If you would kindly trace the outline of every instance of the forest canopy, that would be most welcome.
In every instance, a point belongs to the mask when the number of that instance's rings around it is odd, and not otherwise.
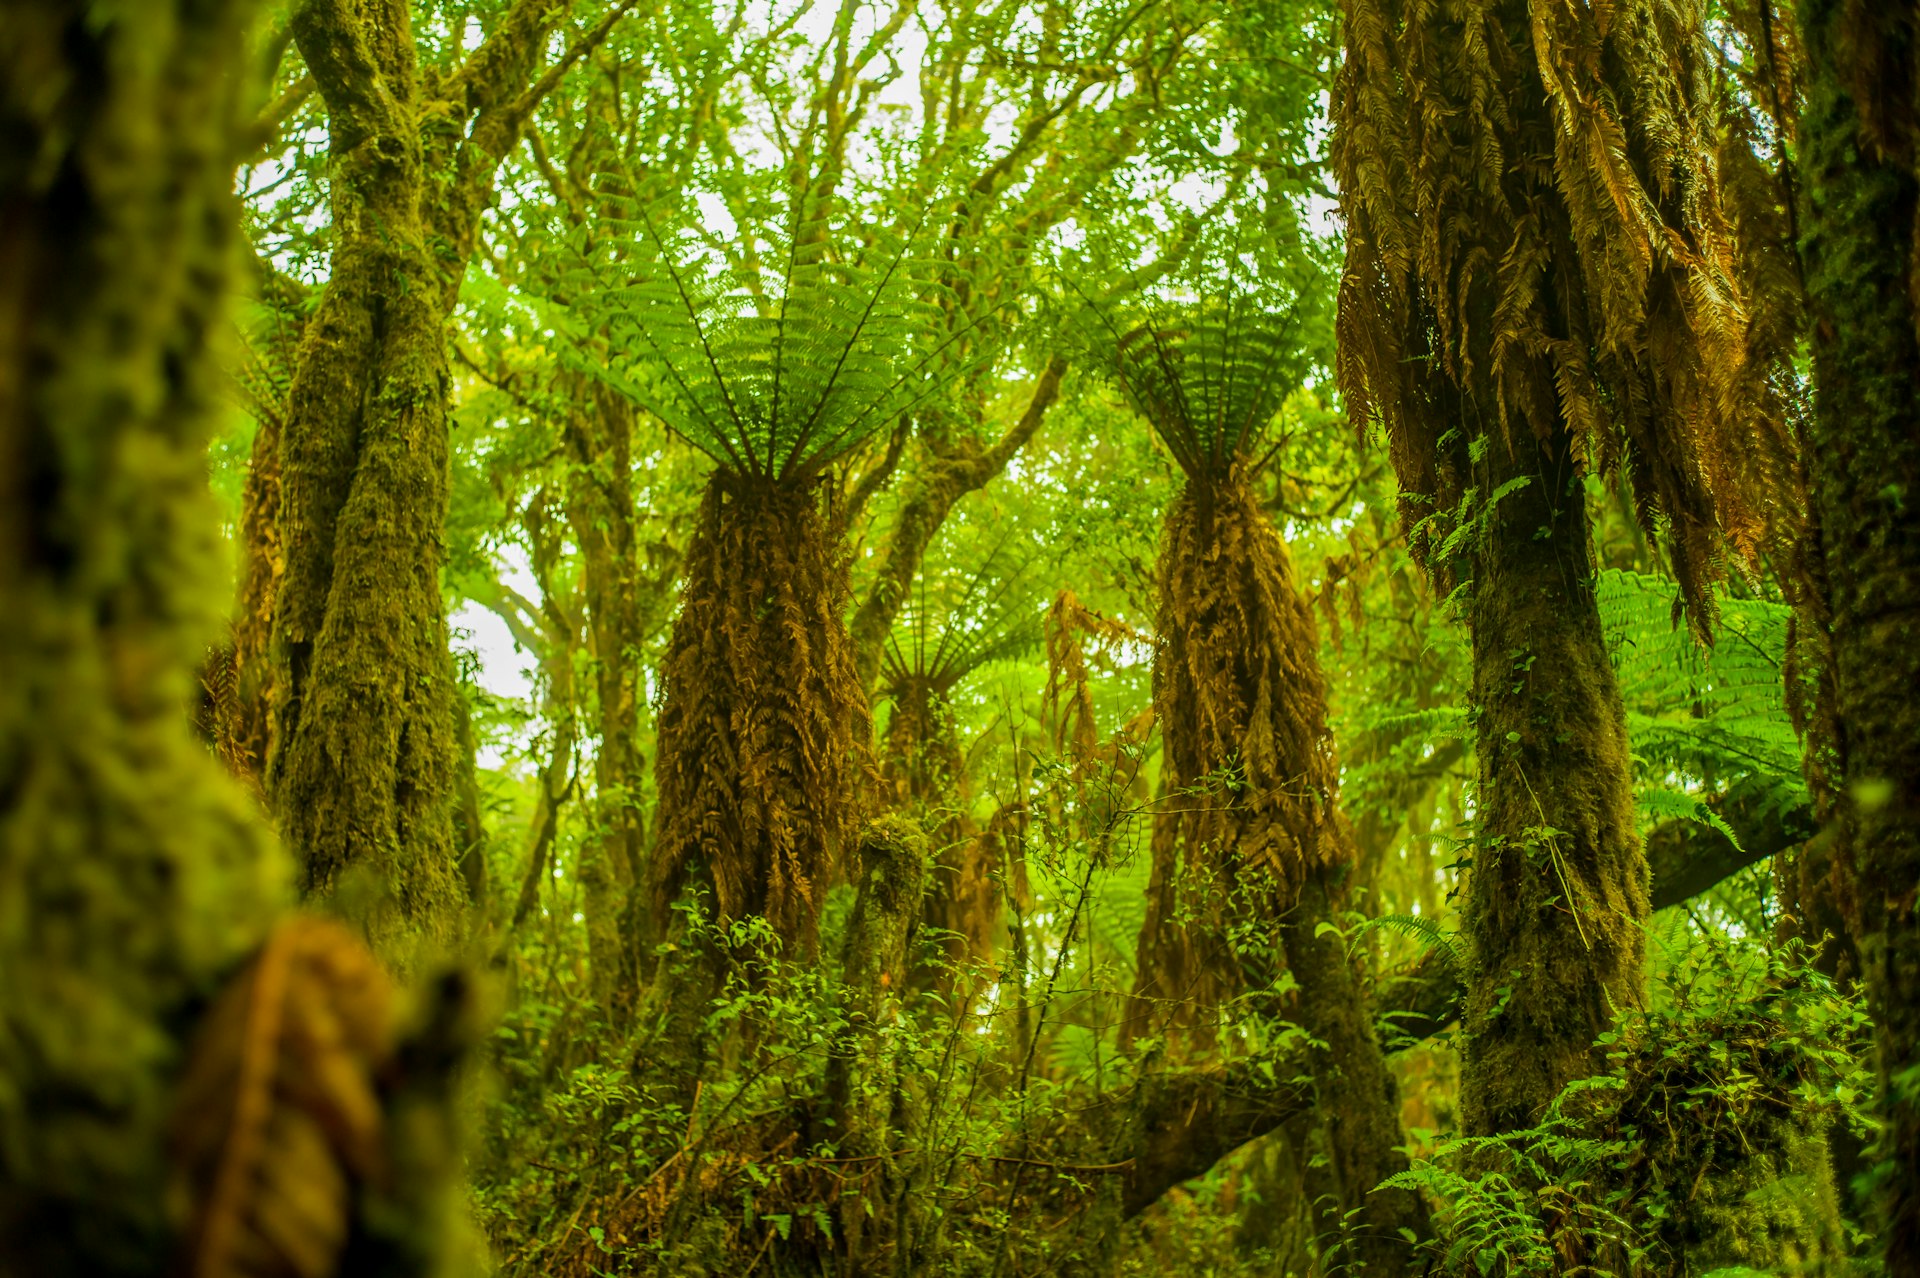
[[[819,1275],[1775,1278],[1920,1272],[1920,9],[1835,0],[0,0],[0,1275]]]

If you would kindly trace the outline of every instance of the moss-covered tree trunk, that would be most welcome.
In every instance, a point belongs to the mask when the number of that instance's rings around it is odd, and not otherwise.
[[[1338,933],[1319,928],[1337,920],[1354,866],[1353,834],[1337,807],[1337,778],[1315,625],[1283,544],[1237,465],[1230,474],[1193,477],[1171,512],[1160,567],[1160,647],[1155,664],[1155,703],[1165,737],[1169,784],[1187,793],[1168,809],[1177,839],[1156,831],[1155,880],[1140,944],[1141,994],[1171,1009],[1171,1024],[1203,1029],[1229,998],[1272,985],[1283,963],[1298,983],[1297,1014],[1303,1027],[1326,1048],[1310,1053],[1315,1089],[1352,1234],[1349,1255],[1380,1274],[1396,1272],[1410,1260],[1406,1233],[1423,1238],[1429,1229],[1424,1203],[1409,1190],[1378,1191],[1379,1183],[1407,1167],[1394,1090],[1375,1031],[1370,1003]],[[1154,1017],[1136,1001],[1133,1023]]]
[[[1910,6],[1852,6],[1833,0],[1810,0],[1799,10],[1808,65],[1802,134],[1803,243],[1814,358],[1815,411],[1808,432],[1812,495],[1825,551],[1840,773],[1830,839],[1851,899],[1845,899],[1877,1033],[1881,1088],[1882,1240],[1887,1274],[1920,1272],[1920,916],[1920,704],[1914,697],[1920,682],[1920,346],[1916,346],[1916,217],[1920,212],[1914,75],[1920,39]]]
[[[1483,510],[1471,561],[1469,619],[1473,651],[1475,744],[1479,766],[1475,842],[1463,917],[1473,957],[1464,1017],[1463,1121],[1470,1133],[1489,1134],[1531,1127],[1566,1083],[1598,1071],[1603,1062],[1592,1046],[1617,1010],[1640,1005],[1643,995],[1643,927],[1648,915],[1648,873],[1635,825],[1624,714],[1597,611],[1582,479],[1564,432],[1539,442],[1518,422],[1512,447],[1491,439],[1475,475],[1478,493],[1506,493]]]
[[[21,3],[0,4],[0,458],[0,810],[0,1274],[164,1274],[176,1254],[167,1209],[166,1117],[194,1012],[271,923],[282,896],[283,864],[241,793],[188,731],[193,672],[218,625],[223,564],[204,456],[221,380],[214,355],[233,278],[234,184],[250,4],[246,2]]]
[[[455,684],[440,577],[448,478],[449,373],[446,328],[501,157],[516,143],[542,87],[527,88],[562,6],[527,0],[514,4],[465,64],[449,72],[419,65],[405,0],[305,0],[293,11],[292,33],[329,111],[333,250],[329,282],[300,348],[281,446],[281,529],[286,559],[274,616],[273,751],[267,768],[270,798],[312,896],[330,898],[343,888],[384,956],[403,964],[417,944],[449,945],[461,934],[465,900],[453,814],[462,771],[471,763],[459,748]]]

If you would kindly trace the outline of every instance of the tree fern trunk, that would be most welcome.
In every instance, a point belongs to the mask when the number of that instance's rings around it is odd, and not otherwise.
[[[1153,1015],[1152,999],[1173,1000],[1159,1019],[1178,1034],[1206,1033],[1228,999],[1268,984],[1283,960],[1299,985],[1298,1016],[1304,1028],[1327,1047],[1310,1055],[1344,1207],[1355,1222],[1350,1254],[1378,1273],[1394,1273],[1409,1260],[1408,1236],[1429,1233],[1425,1203],[1408,1191],[1376,1192],[1381,1181],[1407,1167],[1392,1086],[1375,1033],[1370,1005],[1337,935],[1315,935],[1337,916],[1355,857],[1351,832],[1336,806],[1337,781],[1315,625],[1294,578],[1290,556],[1238,469],[1232,475],[1196,477],[1170,515],[1161,564],[1161,650],[1156,654],[1155,697],[1165,736],[1170,785],[1179,790],[1155,834],[1154,882],[1139,947],[1141,978],[1127,1027],[1136,1034]],[[1278,946],[1250,946],[1240,938],[1249,912],[1278,924]],[[1215,784],[1230,769],[1234,787]]]
[[[822,508],[817,485],[793,487],[718,471],[708,485],[688,554],[682,603],[662,666],[664,692],[658,731],[658,842],[649,868],[651,939],[664,935],[672,906],[688,886],[702,887],[721,918],[766,917],[792,953],[810,952],[817,932],[817,910],[855,827],[870,730],[867,700],[856,675],[844,615],[850,592],[846,552],[836,522]]]
[[[237,0],[124,3],[0,3],[0,249],[0,673],[0,1275],[171,1273],[166,1118],[194,1013],[270,924],[281,900],[282,864],[243,796],[188,730],[192,674],[219,619],[222,564],[204,454],[221,381],[215,358],[232,281],[235,168],[251,5]]]
[[[1801,222],[1814,356],[1815,410],[1809,431],[1812,495],[1824,542],[1838,730],[1839,791],[1828,834],[1840,867],[1878,1042],[1881,1087],[1882,1233],[1887,1274],[1920,1271],[1920,916],[1920,711],[1914,698],[1920,683],[1920,347],[1916,347],[1915,232],[1920,205],[1912,86],[1917,34],[1909,6],[1846,6],[1835,0],[1809,0],[1800,13],[1808,66],[1803,135],[1804,214]]]
[[[1476,839],[1463,912],[1474,959],[1464,1020],[1463,1119],[1469,1133],[1491,1134],[1531,1127],[1566,1082],[1595,1073],[1603,1062],[1592,1046],[1616,1010],[1640,1004],[1643,990],[1643,925],[1648,915],[1648,874],[1635,827],[1624,716],[1596,605],[1582,480],[1563,432],[1546,445],[1515,421],[1512,445],[1492,437],[1474,477],[1483,495],[1520,483],[1485,511],[1472,558],[1470,617],[1474,672],[1475,745],[1479,762]]]

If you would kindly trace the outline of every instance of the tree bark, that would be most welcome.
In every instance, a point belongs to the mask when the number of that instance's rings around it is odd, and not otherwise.
[[[568,486],[568,515],[581,556],[597,720],[593,828],[581,844],[577,861],[588,917],[592,990],[599,1007],[619,1025],[630,1019],[639,983],[639,951],[632,911],[635,885],[643,880],[644,816],[640,805],[644,763],[639,744],[643,634],[634,525],[631,443],[633,410],[625,400],[597,386],[590,404],[577,404],[566,431],[574,462]]]
[[[502,156],[514,145],[547,80],[528,87],[564,5],[518,0],[467,62],[449,74],[419,67],[404,0],[304,0],[292,14],[293,35],[330,113],[333,254],[330,281],[302,342],[281,446],[281,521],[286,563],[273,618],[274,717],[267,789],[284,834],[302,863],[304,891],[323,900],[344,892],[384,959],[404,967],[417,948],[453,945],[463,931],[465,895],[459,874],[453,810],[465,760],[457,745],[455,685],[440,575],[448,494],[449,368],[445,331]]]
[[[219,623],[224,566],[204,455],[223,381],[217,363],[235,257],[233,180],[248,86],[246,38],[253,5],[237,0],[102,5],[98,3],[0,3],[0,379],[0,819],[0,1274],[156,1275],[170,1271],[174,1247],[168,1209],[167,1116],[195,1013],[269,926],[282,903],[283,864],[245,799],[188,729],[194,671]]]
[[[1483,495],[1520,483],[1475,517],[1484,521],[1472,555],[1470,622],[1473,654],[1476,751],[1480,768],[1476,842],[1462,911],[1473,958],[1464,1021],[1467,1034],[1462,1079],[1464,1127],[1474,1135],[1530,1128],[1567,1082],[1596,1073],[1604,1061],[1592,1046],[1617,1011],[1642,1003],[1644,925],[1649,914],[1647,865],[1636,832],[1624,715],[1595,600],[1583,485],[1564,430],[1541,442],[1523,423],[1514,423],[1512,443],[1491,439],[1475,478]]]
[[[1881,1240],[1888,1274],[1920,1271],[1920,919],[1915,916],[1920,884],[1920,656],[1920,345],[1916,345],[1916,213],[1920,213],[1911,80],[1919,37],[1910,6],[1874,8],[1811,0],[1800,11],[1807,67],[1802,156],[1804,204],[1801,227],[1812,337],[1815,404],[1807,439],[1814,511],[1822,532],[1837,722],[1838,790],[1827,833],[1841,871],[1841,906],[1850,917],[1877,1037],[1880,1084]]]

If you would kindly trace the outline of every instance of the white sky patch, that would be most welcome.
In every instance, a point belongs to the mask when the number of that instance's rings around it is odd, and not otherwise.
[[[448,618],[454,631],[465,633],[464,642],[457,634],[454,646],[473,652],[476,663],[476,682],[490,696],[529,704],[535,696],[537,662],[534,655],[519,647],[505,621],[491,610],[471,601],[463,601]],[[537,583],[521,547],[510,545],[495,550],[494,561],[498,580],[532,601],[541,600]],[[498,744],[482,742],[475,756],[480,767],[495,770],[505,770],[511,762]]]
[[[736,239],[738,232],[737,223],[728,209],[724,198],[716,192],[704,191],[695,196],[704,229],[716,237],[728,240]]]

